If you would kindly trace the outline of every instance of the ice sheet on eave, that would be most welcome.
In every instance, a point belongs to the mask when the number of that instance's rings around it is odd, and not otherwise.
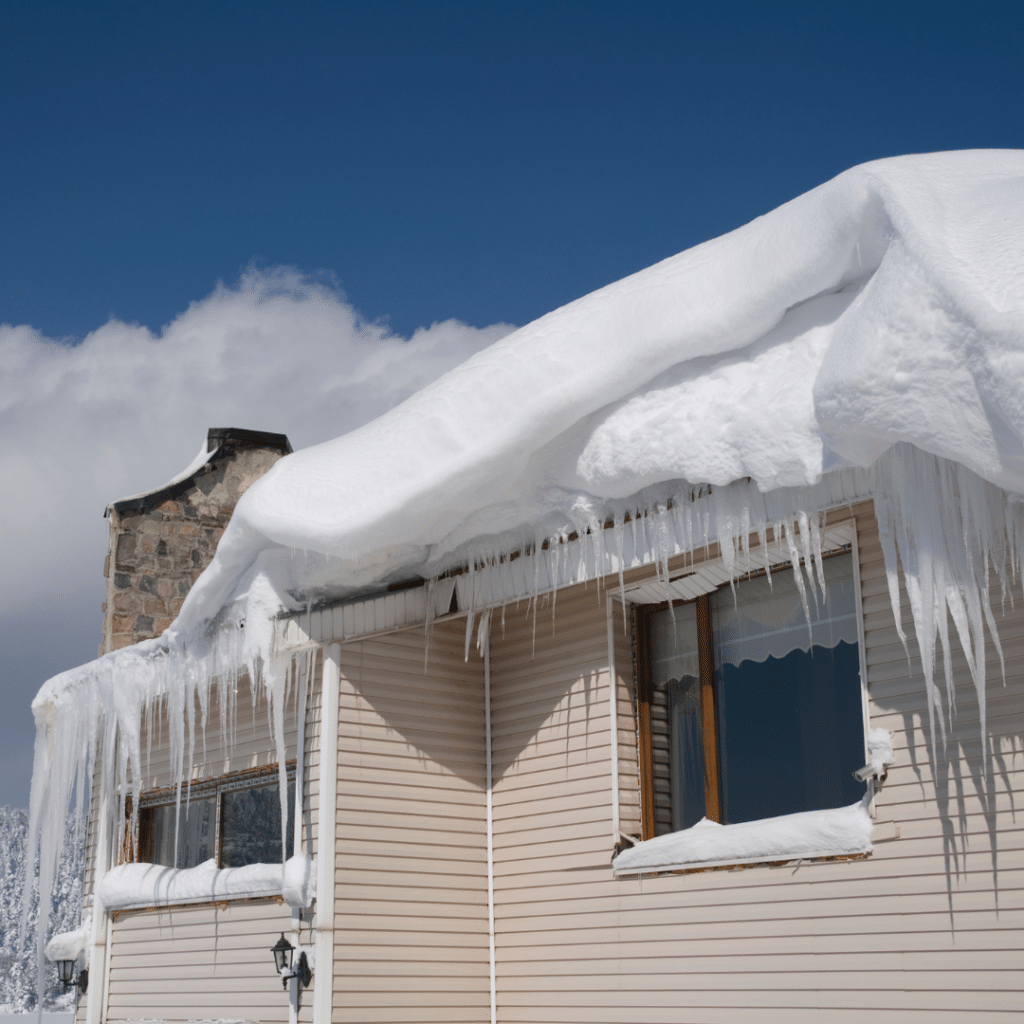
[[[348,435],[287,457],[243,497],[212,564],[187,601],[177,628],[189,628],[217,611],[260,557],[273,562],[276,549],[319,553],[311,562],[279,558],[282,589],[365,585],[404,565],[426,572],[462,546],[487,538],[583,526],[671,481],[715,485],[750,477],[761,491],[813,484],[830,468],[868,465],[899,441],[961,464],[1006,491],[1024,493],[1024,154],[1016,151],[970,151],[889,159],[858,166],[751,223],[557,309],[480,353],[379,419]]]

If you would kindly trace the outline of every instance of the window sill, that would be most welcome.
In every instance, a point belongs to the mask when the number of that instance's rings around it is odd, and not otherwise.
[[[641,842],[619,854],[612,863],[615,878],[646,874],[758,863],[866,854],[872,852],[871,833],[873,824],[863,800],[849,806],[827,810],[803,812],[730,825],[702,822],[688,829]]]
[[[213,859],[189,869],[178,869],[146,863],[123,864],[107,873],[98,885],[98,898],[107,912],[156,907],[215,903],[230,900],[277,897],[292,906],[308,906],[315,892],[315,863],[308,856],[300,855],[289,859],[286,864],[255,864],[237,868],[218,869]]]

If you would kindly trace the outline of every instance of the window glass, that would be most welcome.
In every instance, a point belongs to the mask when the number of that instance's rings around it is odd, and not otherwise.
[[[864,785],[851,776],[864,762],[863,723],[858,654],[852,556],[844,555],[825,560],[827,597],[808,592],[811,626],[809,631],[792,568],[772,574],[771,584],[763,577],[737,583],[734,596],[726,587],[712,595],[712,626],[715,660],[715,701],[719,740],[719,779],[723,823],[740,822],[794,812],[836,807],[855,802],[864,792]]]
[[[281,815],[278,783],[269,785],[227,790],[222,794],[221,847],[221,867],[238,867],[256,863],[280,863],[282,859],[281,842]],[[294,828],[294,785],[288,785],[287,857],[292,855]]]
[[[187,802],[183,794],[178,818],[177,841],[177,857],[175,861],[175,820],[178,812],[175,804],[159,805],[143,811],[143,823],[148,833],[149,849],[147,858],[151,863],[182,868],[193,867],[215,856],[215,829],[216,803],[215,798],[193,799]]]
[[[656,613],[650,618],[650,647],[652,682],[651,711],[651,734],[654,781],[655,813],[659,832],[672,831],[690,827],[704,816],[704,755],[702,742],[697,628],[695,605],[691,603],[672,607]]]
[[[160,803],[144,801],[139,817],[139,860],[149,863],[188,869],[213,858],[222,867],[238,867],[256,863],[278,863],[282,861],[280,800],[277,774],[229,776],[196,784],[188,807],[183,793],[177,832],[177,856],[175,860],[175,834],[176,808],[174,803]],[[285,857],[292,856],[294,846],[295,780],[294,771],[288,771]]]
[[[705,701],[713,699],[717,736],[717,756],[707,763],[702,728],[701,683],[698,656],[699,636],[695,601],[648,615],[650,730],[655,835],[690,827],[705,815],[705,772],[717,783],[721,822],[732,823],[851,804],[863,795],[865,787],[851,776],[864,762],[864,737],[853,562],[850,553],[825,559],[826,596],[807,587],[810,628],[792,568],[737,583],[710,594],[710,623],[714,676],[706,681]]]

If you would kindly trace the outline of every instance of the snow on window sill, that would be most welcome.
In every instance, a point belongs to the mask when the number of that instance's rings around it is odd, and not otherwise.
[[[619,854],[613,862],[613,871],[616,878],[640,874],[765,862],[871,853],[872,821],[863,800],[849,806],[825,810],[803,812],[736,824],[722,825],[705,819],[688,829],[641,842]]]
[[[145,863],[124,864],[108,872],[99,884],[98,897],[106,910],[111,911],[271,896],[280,896],[291,906],[308,907],[315,893],[315,861],[306,854],[289,858],[286,864],[254,864],[236,868],[219,869],[213,859],[186,870]]]

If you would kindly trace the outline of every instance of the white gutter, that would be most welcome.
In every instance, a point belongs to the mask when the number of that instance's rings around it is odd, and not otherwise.
[[[340,645],[332,644],[326,650],[323,664],[320,755],[318,848],[317,853],[317,891],[315,937],[315,964],[316,976],[313,1007],[313,1024],[331,1024],[334,976],[334,953],[336,828],[337,806],[337,769],[339,722]]]

